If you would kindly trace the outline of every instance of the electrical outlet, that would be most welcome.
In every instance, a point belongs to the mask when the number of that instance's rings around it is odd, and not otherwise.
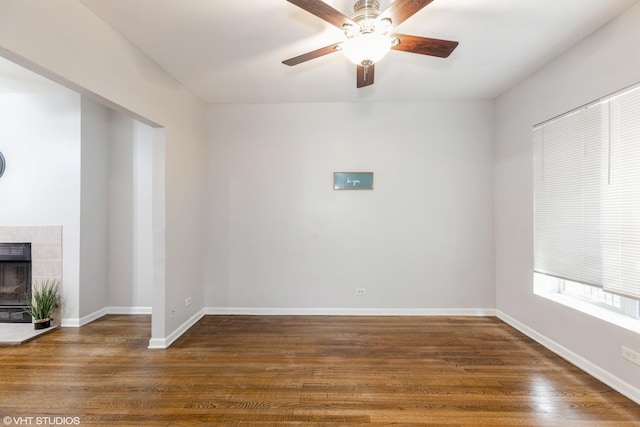
[[[366,295],[366,288],[356,288],[355,292],[357,296],[362,296]]]
[[[170,307],[170,317],[174,317],[176,311],[176,307],[173,305],[171,306]]]
[[[186,297],[185,302],[185,306],[189,306],[191,304],[192,300],[190,296],[188,297]]]
[[[622,357],[627,360],[633,363],[640,365],[640,353],[639,353],[624,346],[622,346]]]

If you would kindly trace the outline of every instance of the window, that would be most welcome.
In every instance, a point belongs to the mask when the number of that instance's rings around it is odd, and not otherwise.
[[[557,278],[556,291],[637,318],[640,295],[640,84],[580,108],[535,127],[533,131],[534,159],[534,269],[536,274]]]
[[[586,304],[591,305],[585,311],[591,314],[597,313],[597,308],[609,311],[634,320],[640,320],[640,302],[630,298],[610,293],[605,291],[601,288],[537,273],[534,273],[534,282],[535,292],[540,295],[561,302],[571,299],[574,304],[566,304],[578,309]]]

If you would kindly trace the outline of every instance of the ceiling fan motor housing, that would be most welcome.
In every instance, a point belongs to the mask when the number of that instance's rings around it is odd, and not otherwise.
[[[358,0],[354,6],[354,10],[355,14],[350,18],[359,25],[359,33],[367,33],[374,32],[378,23],[375,19],[380,15],[379,6],[379,2],[376,0]]]

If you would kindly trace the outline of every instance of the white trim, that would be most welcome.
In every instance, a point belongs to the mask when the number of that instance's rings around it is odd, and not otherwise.
[[[640,389],[639,389],[577,354],[533,329],[532,329],[501,311],[497,310],[497,317],[503,321],[539,343],[553,352],[614,389],[640,405]]]
[[[61,326],[64,327],[80,327],[90,323],[107,314],[107,308],[103,308],[80,318],[72,318],[62,319]]]
[[[267,308],[245,307],[205,307],[204,312],[208,315],[323,315],[346,316],[496,316],[496,309],[478,308],[436,309],[423,309],[401,308],[392,309],[374,308]]]
[[[166,349],[174,342],[179,338],[190,328],[198,322],[205,314],[205,310],[203,309],[196,313],[184,323],[181,325],[168,336],[165,338],[151,338],[149,341],[148,349]]]
[[[122,314],[126,315],[141,314],[151,314],[151,307],[105,307],[81,318],[70,318],[62,319],[61,327],[80,327],[88,324],[108,314]]]
[[[131,307],[121,306],[106,307],[107,313],[108,314],[134,315],[152,315],[152,308],[149,306],[135,306]]]
[[[147,348],[151,350],[160,350],[168,348],[167,341],[166,339],[154,338],[149,339],[149,344]]]
[[[166,338],[153,338],[149,340],[148,349],[166,349],[204,316],[209,315],[314,315],[321,316],[325,315],[348,316],[476,316],[480,317],[496,315],[495,309],[380,309],[327,308],[262,308],[240,307],[207,307],[197,313]]]
[[[63,327],[80,327],[80,319],[76,318],[66,318],[61,320],[61,322],[60,326]]]

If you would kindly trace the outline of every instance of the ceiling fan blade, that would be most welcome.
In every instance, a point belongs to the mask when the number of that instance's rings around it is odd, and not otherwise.
[[[357,88],[361,88],[363,87],[372,85],[374,83],[374,79],[375,63],[366,67],[359,65],[357,67]]]
[[[447,58],[459,44],[458,42],[454,41],[443,40],[402,34],[394,34],[390,37],[396,37],[399,41],[398,45],[392,46],[392,49],[407,52],[420,54],[439,57],[443,58]]]
[[[345,15],[321,0],[286,0],[291,3],[320,18],[342,30],[344,24],[355,25],[355,22]]]
[[[286,60],[281,62],[286,65],[292,66],[326,55],[338,51],[341,43],[335,43],[335,44],[328,46],[312,51],[306,53]]]
[[[433,1],[434,0],[396,0],[389,5],[377,18],[379,20],[386,18],[390,18],[394,27],[395,27],[406,20]]]

